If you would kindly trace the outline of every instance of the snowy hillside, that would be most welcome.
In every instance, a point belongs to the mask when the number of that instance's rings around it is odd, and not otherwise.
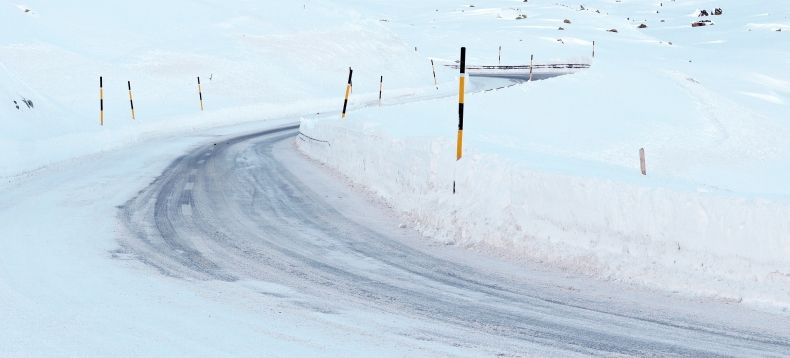
[[[385,76],[383,104],[355,112],[342,122],[332,115],[303,120],[303,133],[335,143],[331,148],[307,144],[300,147],[308,154],[325,161],[395,206],[421,231],[440,240],[546,262],[597,276],[739,299],[754,294],[754,301],[783,301],[788,272],[788,207],[790,171],[787,112],[790,89],[787,6],[777,1],[755,6],[738,2],[591,2],[583,4],[503,1],[468,4],[446,1],[423,4],[310,2],[229,6],[224,2],[172,3],[162,6],[93,2],[76,6],[43,2],[5,3],[0,16],[15,31],[6,33],[0,52],[0,90],[5,129],[0,136],[0,174],[10,177],[48,164],[136,142],[153,135],[289,115],[338,111],[348,66],[355,69],[351,109],[377,103],[380,76]],[[592,68],[570,75],[468,96],[465,160],[453,163],[456,73],[451,67],[460,46],[469,48],[469,65],[526,65],[533,54],[537,63],[592,63]],[[711,26],[691,28],[700,10],[719,6],[725,14],[707,17]],[[105,126],[98,126],[98,76],[105,78]],[[505,86],[505,81],[470,78],[472,91]],[[639,176],[637,150],[646,148],[649,176]],[[132,81],[137,120],[130,119],[126,81]],[[202,77],[206,111],[200,114],[196,77]],[[409,96],[440,99],[393,106]],[[429,59],[437,62],[438,90],[434,89]],[[459,181],[459,195],[448,195],[453,178]]]
[[[577,74],[466,96],[465,157],[455,164],[456,97],[392,107],[371,108],[352,113],[345,122],[334,119],[303,120],[303,133],[332,143],[298,142],[304,152],[345,174],[403,212],[408,224],[439,241],[493,251],[506,256],[535,260],[596,276],[673,290],[760,304],[788,306],[790,294],[790,168],[790,45],[786,30],[790,8],[782,1],[751,3],[735,1],[655,2],[643,1],[548,4],[541,2],[518,3],[504,2],[477,2],[475,7],[442,12],[420,29],[432,39],[450,38],[454,41],[438,41],[432,56],[454,59],[461,44],[467,47],[471,65],[497,65],[498,45],[503,47],[503,64],[527,64],[531,53],[540,61],[592,56],[592,41],[597,42],[592,67]],[[455,90],[455,73],[445,71],[440,88]],[[648,176],[640,175],[638,150],[645,147]],[[696,17],[701,9],[724,8],[721,16]],[[706,27],[691,27],[691,23],[703,19],[713,21]],[[470,36],[453,37],[467,27],[475,29]],[[528,18],[511,21],[513,14],[525,14]],[[458,182],[458,194],[451,193],[453,179]],[[473,76],[472,83],[491,81]]]
[[[265,1],[230,0],[86,1],[0,0],[0,251],[0,356],[208,356],[384,356],[781,356],[790,350],[790,77],[790,6],[786,0],[741,1],[731,0],[443,0],[421,1],[343,0]],[[474,76],[466,79],[463,159],[456,161],[459,49],[466,46],[468,66],[517,66],[519,78]],[[341,120],[345,90],[349,89],[349,113]],[[639,149],[646,150],[646,175],[641,175]],[[136,118],[132,120],[128,84],[132,87]],[[523,80],[532,63],[535,81]]]
[[[353,65],[358,71],[356,92],[373,91],[381,74],[398,74],[387,78],[390,94],[410,95],[418,91],[410,89],[422,75],[411,70],[424,65],[425,57],[381,22],[330,1],[299,2],[229,3],[225,1],[108,3],[103,1],[85,1],[76,6],[70,3],[33,1],[18,5],[12,1],[0,2],[0,22],[5,30],[0,37],[0,115],[5,129],[0,134],[0,151],[14,154],[0,158],[0,175],[6,176],[78,155],[88,154],[136,141],[150,133],[219,125],[241,121],[334,110],[342,97],[347,68]],[[99,76],[103,76],[105,97],[105,127],[99,127]],[[16,110],[12,101],[24,98],[32,98],[37,107],[34,111]],[[126,81],[132,81],[137,121],[131,119]],[[196,76],[202,78],[206,112],[200,113]]]

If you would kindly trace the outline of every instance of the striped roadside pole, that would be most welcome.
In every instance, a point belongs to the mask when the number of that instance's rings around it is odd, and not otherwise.
[[[349,73],[347,85],[346,89],[344,102],[342,111],[341,118],[345,118],[347,109],[348,99],[351,91],[352,85],[352,79],[353,71],[351,67],[349,67]]]
[[[199,94],[200,108],[202,112],[204,109],[203,98],[202,94],[202,90],[200,78],[201,77],[197,76],[198,90]]]
[[[465,66],[466,48],[461,46],[460,60],[459,89],[458,126],[457,137],[456,162],[462,158],[463,140],[463,131],[464,109],[465,78],[466,77]],[[455,195],[456,189],[456,184],[454,179],[453,184],[453,192]]]
[[[436,74],[435,67],[433,59],[431,59],[431,62],[433,74],[434,83],[437,90],[438,90],[438,84]]]
[[[533,56],[532,54],[530,60],[530,64],[529,79],[527,80],[532,81],[533,65],[534,54]]]
[[[132,120],[135,120],[136,119],[133,101],[132,91],[131,86],[131,82],[129,81],[127,81],[129,96],[130,106],[131,110],[131,114]]]
[[[458,122],[457,145],[457,149],[456,156],[457,160],[460,160],[462,156],[463,132],[464,108],[465,81],[466,75],[465,70],[465,66],[466,48],[462,46],[461,51],[460,63],[459,88],[459,105],[458,112],[459,118]]]
[[[383,74],[380,78],[379,98],[379,105],[381,105],[382,98],[383,82]]]
[[[104,108],[103,83],[103,78],[104,77],[100,76],[100,82],[99,80],[100,89],[99,93],[100,99],[100,125],[103,126],[104,120]]]
[[[499,65],[501,65],[501,52],[502,48],[503,47],[499,46],[498,62]]]
[[[592,56],[594,59],[595,55],[595,41],[592,41]]]

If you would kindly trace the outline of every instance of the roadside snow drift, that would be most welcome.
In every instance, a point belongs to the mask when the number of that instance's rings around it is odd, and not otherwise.
[[[0,1],[0,245],[0,356],[446,356],[616,354],[780,354],[790,345],[786,312],[759,312],[736,301],[783,308],[790,306],[788,105],[790,98],[787,1],[562,1],[477,0],[389,1],[352,0],[258,1],[227,0],[53,1]],[[471,76],[467,89],[464,159],[455,162],[457,73],[452,68],[461,46],[467,46],[469,66],[512,65],[559,63],[592,64],[576,73],[528,83]],[[350,111],[345,121],[339,117],[349,68],[354,69]],[[293,129],[259,140],[249,134],[293,125],[301,115],[301,136]],[[692,28],[700,9],[724,8],[723,15],[706,17],[710,25]],[[233,274],[192,276],[178,268],[214,269],[206,261]],[[298,149],[358,184],[353,187],[294,150]],[[104,79],[105,126],[99,126],[99,75]],[[648,176],[639,175],[638,148],[646,148]],[[127,80],[132,82],[137,120],[130,118]],[[371,203],[362,186],[399,212]],[[718,299],[690,299],[639,285]],[[201,77],[205,111],[200,111],[196,77]],[[383,99],[377,100],[383,75]]]
[[[304,118],[301,132],[324,143],[303,137],[297,142],[302,151],[361,184],[404,214],[410,225],[437,241],[482,249],[513,258],[534,260],[598,277],[635,283],[675,291],[773,307],[790,307],[790,135],[787,104],[790,99],[790,44],[785,33],[765,29],[787,21],[789,7],[778,1],[749,4],[733,1],[611,3],[600,1],[577,5],[517,4],[518,12],[529,15],[526,19],[503,21],[502,11],[467,10],[463,22],[446,19],[423,29],[429,36],[450,37],[457,25],[497,30],[496,41],[479,35],[440,44],[435,55],[453,62],[461,45],[466,46],[471,65],[496,64],[500,42],[508,63],[529,61],[530,52],[541,58],[573,52],[590,60],[593,40],[597,45],[591,68],[574,74],[466,96],[464,158],[455,163],[456,97],[352,112],[346,120]],[[722,16],[710,16],[716,25],[692,29],[699,8],[725,8]],[[646,148],[648,176],[640,175],[638,149]],[[454,73],[444,72],[442,89],[455,90]],[[472,76],[471,81],[479,85],[492,81]],[[457,194],[452,194],[452,182],[457,182]]]

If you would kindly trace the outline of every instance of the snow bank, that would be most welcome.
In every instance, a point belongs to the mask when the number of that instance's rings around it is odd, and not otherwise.
[[[638,283],[670,290],[760,304],[790,306],[790,246],[786,237],[790,227],[790,204],[758,199],[748,199],[644,186],[610,180],[552,173],[509,162],[496,155],[471,152],[457,165],[448,154],[455,149],[450,140],[399,139],[359,126],[341,125],[337,122],[303,120],[303,131],[312,137],[328,140],[329,144],[304,138],[297,141],[302,151],[344,174],[353,182],[360,183],[404,214],[410,224],[427,236],[445,243],[475,247],[513,258],[534,260],[592,276]],[[457,183],[458,192],[452,195],[453,176]]]
[[[767,1],[757,5],[734,0],[679,2],[616,2],[592,0],[583,5],[493,0],[480,5],[448,0],[425,2],[376,2],[315,0],[310,2],[186,1],[121,3],[91,0],[78,3],[32,1],[21,7],[11,3],[0,4],[0,23],[10,30],[0,35],[0,176],[7,178],[49,164],[159,136],[234,123],[309,113],[339,112],[349,65],[355,69],[351,109],[376,104],[379,76],[384,76],[384,106],[351,112],[348,120],[306,118],[304,133],[332,144],[301,142],[303,150],[363,184],[408,215],[423,232],[444,241],[493,248],[496,252],[546,261],[594,275],[745,300],[786,303],[788,236],[786,206],[790,197],[790,124],[787,119],[790,48],[786,28],[788,12],[784,0]],[[453,63],[461,46],[467,46],[470,65],[498,65],[501,46],[501,65],[526,65],[533,54],[537,63],[588,63],[595,40],[597,52],[591,69],[563,77],[467,96],[466,157],[455,165],[453,158],[455,72],[438,66],[439,90],[435,90],[429,59]],[[715,26],[691,29],[689,13],[722,6],[725,15],[715,17]],[[105,78],[105,126],[98,127],[98,76]],[[636,153],[641,146],[647,148],[649,177],[639,177]],[[125,81],[133,83],[137,121],[130,121]],[[202,77],[206,111],[199,112],[195,76]],[[505,86],[472,78],[469,91]],[[13,101],[25,98],[36,106],[17,109]],[[396,107],[400,101],[450,96]],[[449,194],[453,176],[459,183],[459,194]]]
[[[464,18],[464,25],[473,20],[497,29],[498,38],[521,39],[531,47],[517,56],[526,60],[533,50],[543,62],[549,54],[582,54],[591,49],[585,45],[596,39],[597,51],[591,69],[569,75],[466,96],[465,157],[455,163],[456,98],[353,111],[344,122],[336,118],[303,118],[302,136],[296,143],[303,152],[337,170],[403,213],[409,224],[435,240],[474,248],[517,259],[536,260],[571,271],[673,291],[771,307],[790,307],[790,187],[790,125],[787,121],[788,44],[781,33],[747,31],[757,13],[769,24],[788,15],[780,2],[767,2],[758,9],[731,0],[690,4],[590,3],[583,12],[575,6],[524,4],[520,9],[530,17],[506,26],[483,8]],[[495,64],[497,50],[479,34],[465,41],[471,64]],[[716,18],[717,24],[706,29],[690,28],[688,15],[698,6],[725,8],[725,15]],[[441,43],[437,57],[453,61],[458,49]],[[648,176],[639,175],[638,149],[647,150]],[[545,24],[561,25],[564,17],[574,20],[563,32]],[[454,74],[443,72],[444,88],[452,84]],[[453,29],[455,23],[445,19],[444,28]],[[458,194],[452,195],[453,179],[457,182]],[[637,29],[639,23],[648,23],[648,29]],[[563,36],[580,41],[556,41]],[[472,77],[479,87],[484,80]],[[618,34],[605,32],[616,27]]]

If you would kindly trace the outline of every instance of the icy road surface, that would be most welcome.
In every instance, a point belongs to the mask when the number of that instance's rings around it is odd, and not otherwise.
[[[676,302],[666,297],[641,302],[649,293],[627,293],[612,284],[607,299],[576,288],[556,289],[567,282],[546,284],[545,275],[529,274],[529,268],[493,270],[484,258],[453,259],[453,248],[431,246],[428,239],[418,237],[411,229],[401,227],[392,213],[372,202],[324,169],[302,157],[293,147],[299,130],[293,125],[209,142],[174,160],[156,180],[121,207],[120,217],[127,229],[121,240],[124,254],[133,256],[168,276],[194,283],[217,281],[247,285],[251,282],[264,282],[266,287],[279,287],[264,294],[287,300],[332,322],[348,312],[355,312],[360,330],[380,338],[391,334],[406,338],[411,346],[437,346],[455,347],[447,354],[562,355],[585,354],[643,356],[648,355],[673,356],[780,356],[790,354],[790,338],[781,318],[762,319],[762,314],[719,302]]]

